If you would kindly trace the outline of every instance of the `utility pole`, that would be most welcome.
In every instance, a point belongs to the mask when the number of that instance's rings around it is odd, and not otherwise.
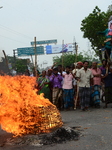
[[[15,69],[16,71],[16,49],[14,50],[13,51],[14,63]]]
[[[77,62],[78,49],[78,46],[76,42],[75,43],[75,49],[76,57],[75,62]]]
[[[37,72],[37,57],[36,44],[36,37],[34,37],[34,46],[35,58],[35,73],[36,79],[38,75]]]
[[[76,41],[74,36],[73,43],[73,54],[77,53],[76,52]]]
[[[63,56],[64,44],[64,39],[62,42],[62,67],[63,69],[63,65],[64,61]]]
[[[74,35],[73,43],[73,47],[74,53],[76,56],[76,57],[75,61],[76,59],[75,63],[77,61],[78,49],[78,44],[76,42],[75,37]]]

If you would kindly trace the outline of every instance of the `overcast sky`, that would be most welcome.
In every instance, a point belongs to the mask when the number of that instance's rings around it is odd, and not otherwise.
[[[79,47],[79,51],[86,50],[88,49],[88,40],[83,38],[83,34],[80,30],[81,25],[81,21],[92,12],[95,7],[96,6],[97,6],[103,11],[107,11],[108,7],[108,6],[112,4],[111,0],[58,0],[0,0],[0,6],[4,6],[3,7],[0,11],[0,48],[1,50],[5,49],[6,54],[13,56],[13,49],[30,46],[30,42],[33,41],[35,36],[36,36],[37,40],[46,40],[57,39],[59,45],[60,44],[61,44],[63,39],[65,43],[69,43],[73,42],[74,35]],[[47,60],[50,64],[51,62],[50,57],[52,57],[51,55],[49,56],[45,56],[39,57],[40,61],[44,60],[45,61]]]

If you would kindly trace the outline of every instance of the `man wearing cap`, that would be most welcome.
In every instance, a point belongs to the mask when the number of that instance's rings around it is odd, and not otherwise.
[[[83,67],[83,63],[82,62],[78,62],[74,65],[76,65],[74,71],[73,69],[73,74],[77,74],[75,73]]]

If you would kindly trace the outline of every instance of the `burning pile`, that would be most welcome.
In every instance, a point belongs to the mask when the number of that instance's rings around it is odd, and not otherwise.
[[[62,123],[60,114],[56,107],[47,99],[44,98],[43,95],[37,95],[37,91],[35,88],[36,79],[34,77],[22,76],[17,76],[13,77],[7,76],[0,76],[0,122],[2,129],[8,132],[12,133],[17,136],[19,135],[32,134],[47,133],[62,126],[63,123]]]

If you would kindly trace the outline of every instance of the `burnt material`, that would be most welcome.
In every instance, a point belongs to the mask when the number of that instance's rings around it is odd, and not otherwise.
[[[42,143],[45,145],[51,144],[54,143],[60,143],[65,142],[69,140],[69,141],[72,140],[78,140],[79,138],[79,133],[73,130],[72,128],[68,127],[63,127],[58,129],[53,133],[51,133],[47,135],[44,135],[42,139]]]
[[[8,139],[7,138],[7,143],[6,141],[5,145],[31,145],[36,146],[49,145],[57,143],[61,143],[73,140],[79,140],[80,134],[80,132],[75,129],[75,131],[73,128],[67,127],[62,127],[57,129],[53,132],[45,134],[33,135],[28,135],[20,137],[16,137]]]

